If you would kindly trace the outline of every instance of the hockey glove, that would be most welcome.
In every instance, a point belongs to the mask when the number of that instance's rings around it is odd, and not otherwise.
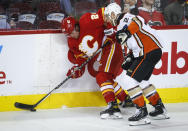
[[[128,70],[132,64],[135,58],[134,57],[132,53],[131,53],[127,54],[127,55],[124,59],[124,61],[122,65],[122,67],[124,70]]]
[[[71,78],[75,79],[80,77],[84,74],[85,70],[85,67],[81,68],[83,69],[78,69],[78,66],[73,66],[72,68],[68,70],[67,75],[68,76],[70,76],[72,74]]]
[[[129,37],[130,39],[131,35],[131,34],[127,28],[123,28],[123,29],[118,31],[116,34],[116,38],[117,42],[121,44],[121,45],[125,44],[125,41],[126,43]]]
[[[108,29],[106,29],[105,28],[104,33],[106,36],[110,36],[114,34],[114,29],[112,28]]]
[[[105,36],[106,36],[111,39],[115,39],[116,31],[116,27],[115,27],[108,23],[107,26],[105,26],[104,32]]]

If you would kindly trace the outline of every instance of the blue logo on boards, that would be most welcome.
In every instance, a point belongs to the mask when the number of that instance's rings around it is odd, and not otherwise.
[[[1,52],[3,47],[4,46],[0,45],[0,54]]]

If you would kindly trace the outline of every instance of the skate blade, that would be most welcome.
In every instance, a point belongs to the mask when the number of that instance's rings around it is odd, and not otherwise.
[[[142,119],[138,121],[133,121],[129,122],[129,126],[135,126],[144,125],[151,124],[151,123],[150,119],[146,118]]]
[[[117,112],[117,113],[112,114],[114,115],[107,114],[103,114],[100,116],[102,120],[103,119],[122,119],[123,118],[122,114]]]
[[[167,114],[161,114],[154,117],[152,116],[149,117],[152,118],[154,120],[161,120],[170,119],[169,115]]]

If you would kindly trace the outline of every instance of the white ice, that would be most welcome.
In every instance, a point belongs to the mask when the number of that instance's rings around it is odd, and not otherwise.
[[[8,112],[0,112],[0,131],[148,131],[152,130],[159,131],[188,131],[188,103],[179,103],[177,104],[165,104],[166,107],[171,118],[166,120],[151,120],[152,123],[150,125],[138,126],[129,126],[128,123],[127,118],[133,114],[136,108],[130,108],[122,109],[123,119],[115,120],[101,120],[98,113],[106,107],[100,107],[66,108],[59,109],[41,110],[37,110],[37,112],[22,111]],[[147,105],[149,112],[153,108],[149,105]]]

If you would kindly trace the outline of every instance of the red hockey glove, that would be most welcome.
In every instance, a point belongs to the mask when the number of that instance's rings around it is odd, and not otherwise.
[[[68,76],[72,74],[74,74],[70,77],[74,79],[81,77],[84,73],[85,71],[85,67],[81,68],[83,69],[78,69],[77,70],[78,66],[73,66],[72,68],[68,70],[67,75]]]

